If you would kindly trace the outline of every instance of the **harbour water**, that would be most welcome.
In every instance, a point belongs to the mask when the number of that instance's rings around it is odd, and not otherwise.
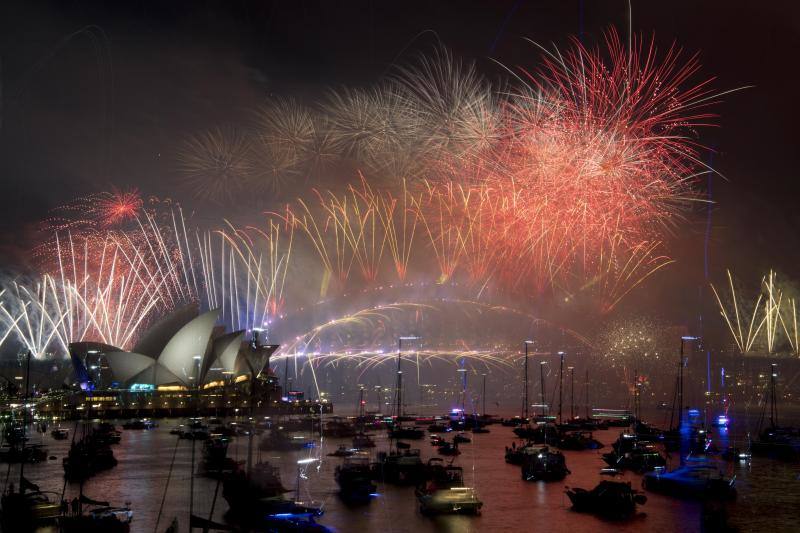
[[[324,502],[325,514],[318,521],[338,532],[406,532],[550,531],[575,533],[603,531],[701,531],[701,504],[650,493],[638,516],[627,522],[609,522],[571,510],[565,487],[593,488],[602,478],[599,471],[604,465],[601,455],[623,430],[615,428],[594,433],[607,447],[598,451],[564,452],[571,473],[561,482],[523,482],[519,467],[504,463],[504,448],[515,440],[511,428],[492,424],[490,433],[471,435],[473,443],[463,444],[454,464],[464,467],[465,484],[476,486],[484,505],[481,516],[424,517],[419,511],[413,488],[379,484],[379,492],[367,506],[349,507],[339,500],[333,471],[342,459],[325,455],[350,440],[324,439],[321,450],[304,450],[300,452],[255,452],[256,458],[280,466],[284,487],[295,490],[298,477],[298,460],[319,456],[320,461],[306,464],[300,478],[300,498]],[[129,503],[134,512],[132,532],[163,532],[176,517],[181,531],[188,531],[190,472],[193,442],[168,433],[180,420],[162,420],[155,430],[123,430],[122,443],[113,447],[119,466],[94,476],[84,485],[84,493],[92,499],[109,501],[113,505]],[[798,531],[798,510],[800,506],[800,465],[755,457],[751,463],[722,463],[729,474],[735,475],[739,499],[727,507],[731,525],[742,531]],[[35,465],[26,465],[26,476],[43,490],[61,494],[64,487],[62,463],[70,441],[54,441],[48,433],[31,435],[31,443],[43,442],[54,459]],[[227,506],[215,480],[196,476],[194,482],[194,513],[223,523]],[[246,460],[247,437],[236,437],[228,454],[238,460]],[[423,461],[438,455],[426,438],[411,444],[422,451]],[[629,472],[617,478],[631,482],[634,488],[641,488],[641,476]],[[3,475],[5,484],[17,481],[18,468],[16,464]],[[383,432],[376,433],[377,450],[388,448],[389,442]],[[67,501],[78,495],[78,484],[66,484]],[[195,460],[200,461],[202,442],[195,443]],[[172,474],[167,487],[171,463]]]

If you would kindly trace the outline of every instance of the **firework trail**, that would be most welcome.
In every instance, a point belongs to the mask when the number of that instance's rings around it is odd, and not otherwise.
[[[743,355],[763,350],[768,354],[775,353],[780,348],[787,345],[790,352],[798,356],[798,340],[800,336],[797,325],[796,299],[785,295],[786,290],[778,283],[776,273],[771,270],[761,280],[759,291],[753,299],[743,296],[741,290],[736,290],[732,273],[727,269],[728,293],[721,295],[713,284],[710,284],[722,317],[737,349]]]
[[[284,287],[289,269],[293,239],[293,226],[279,223],[270,217],[265,228],[254,227],[238,228],[227,222],[227,228],[197,235],[197,242],[208,307],[222,309],[222,319],[234,330],[268,329],[275,317],[280,315],[285,304]]]

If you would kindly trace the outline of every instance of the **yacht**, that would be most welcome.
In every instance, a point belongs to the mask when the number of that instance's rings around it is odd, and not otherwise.
[[[663,468],[658,468],[651,472],[646,473],[643,480],[644,487],[648,490],[682,498],[697,499],[707,499],[730,500],[735,499],[736,493],[734,486],[735,479],[726,477],[715,465],[705,461],[689,464],[668,472]]]
[[[644,504],[647,500],[646,496],[633,489],[630,482],[618,482],[603,480],[596,487],[590,490],[579,488],[573,488],[565,491],[570,500],[575,511],[595,514],[608,519],[624,519],[635,515],[637,504]]]
[[[566,466],[565,458],[563,454],[559,452],[552,451],[546,446],[540,447],[527,447],[524,452],[521,467],[521,475],[523,480],[528,481],[552,481],[564,479],[567,475],[571,473]]]
[[[340,495],[343,500],[348,503],[368,503],[377,491],[377,487],[372,480],[372,473],[370,467],[369,455],[362,453],[358,453],[345,458],[343,464],[336,467],[335,474],[335,478],[340,488]]]

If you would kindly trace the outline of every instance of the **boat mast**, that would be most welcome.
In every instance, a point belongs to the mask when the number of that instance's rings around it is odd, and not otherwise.
[[[541,402],[542,416],[545,416],[546,412],[545,395],[544,367],[546,361],[540,361],[540,398]]]
[[[589,372],[588,367],[585,372],[585,384],[584,382],[585,390],[585,417],[588,421],[589,417]]]
[[[571,366],[567,368],[570,372],[571,385],[570,390],[570,418],[571,420],[575,418],[574,401],[574,367]]]
[[[21,494],[24,493],[23,477],[25,461],[25,441],[27,417],[27,407],[29,396],[29,385],[30,369],[31,351],[28,350],[26,358],[26,368],[25,391],[23,402],[22,437],[21,459],[20,466],[20,473],[19,490]]]
[[[563,395],[563,381],[564,359],[564,351],[559,352],[560,358],[559,384],[559,402],[558,419],[559,423],[563,423],[562,415]]]
[[[525,341],[524,374],[523,406],[521,417],[525,420],[527,420],[529,416],[529,406],[528,391],[529,387],[528,382],[529,382],[528,371],[528,347],[531,341]]]
[[[770,421],[772,428],[777,427],[778,423],[777,418],[777,401],[776,390],[777,364],[773,363],[770,366],[771,393],[770,408]]]
[[[483,377],[482,392],[482,414],[485,418],[486,416],[486,375],[485,373],[481,376]]]
[[[401,416],[402,402],[402,381],[401,358],[401,349],[402,339],[399,337],[398,342],[397,374],[395,397],[396,395],[396,414],[397,418],[396,422],[399,424]]]

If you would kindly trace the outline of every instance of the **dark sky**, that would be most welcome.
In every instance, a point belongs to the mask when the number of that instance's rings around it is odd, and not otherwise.
[[[184,135],[212,125],[244,120],[246,110],[273,94],[319,96],[329,86],[373,83],[397,60],[440,41],[463,58],[474,59],[485,74],[495,77],[500,70],[490,57],[510,66],[536,67],[539,55],[522,37],[566,47],[568,36],[581,33],[587,43],[594,43],[610,24],[627,31],[626,1],[531,1],[453,2],[303,1],[271,2],[259,0],[97,2],[89,1],[36,2],[29,0],[0,4],[0,58],[2,62],[2,123],[0,134],[0,244],[4,251],[0,266],[14,264],[24,232],[51,207],[82,194],[117,186],[136,185],[145,193],[176,196],[174,151]],[[754,84],[754,88],[723,98],[719,129],[705,133],[704,142],[718,150],[712,163],[729,181],[714,176],[710,266],[714,278],[727,266],[752,276],[772,265],[792,275],[800,257],[797,244],[798,140],[796,133],[800,111],[797,104],[800,2],[691,1],[633,1],[633,31],[654,35],[663,48],[675,40],[689,52],[700,52],[705,75],[719,77],[714,86],[721,90]],[[665,288],[674,283],[697,287],[702,283],[704,214],[682,228],[672,250],[680,264],[663,277]],[[672,302],[684,301],[672,292]]]

